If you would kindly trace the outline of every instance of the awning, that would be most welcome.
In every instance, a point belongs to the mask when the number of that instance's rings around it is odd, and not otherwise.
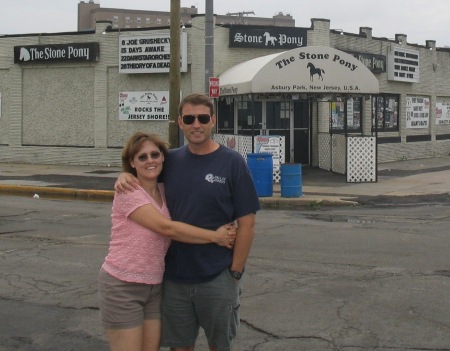
[[[361,62],[353,56],[344,52],[325,46],[309,46],[257,58],[244,62],[232,67],[220,75],[220,96],[249,94],[254,93],[292,93],[377,94],[379,90],[379,82],[372,72]]]

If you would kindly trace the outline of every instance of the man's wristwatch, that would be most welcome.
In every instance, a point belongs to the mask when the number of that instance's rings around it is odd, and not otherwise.
[[[231,275],[232,275],[234,279],[239,280],[241,279],[245,269],[245,267],[242,272],[234,271],[233,272],[230,268],[229,271]]]

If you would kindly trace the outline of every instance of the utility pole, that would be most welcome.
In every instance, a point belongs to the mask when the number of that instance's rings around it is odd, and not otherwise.
[[[169,91],[169,143],[171,148],[179,147],[178,107],[180,102],[180,82],[181,78],[180,73],[180,0],[171,0],[170,31],[170,60],[169,83],[170,84]]]
[[[209,78],[213,76],[214,72],[214,19],[213,4],[213,0],[205,0],[205,92],[208,96],[209,92]]]

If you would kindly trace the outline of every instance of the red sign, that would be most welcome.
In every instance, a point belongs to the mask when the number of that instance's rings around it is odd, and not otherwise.
[[[219,86],[219,78],[217,77],[210,77],[209,80],[209,97],[212,98],[218,98],[219,96],[220,91]]]

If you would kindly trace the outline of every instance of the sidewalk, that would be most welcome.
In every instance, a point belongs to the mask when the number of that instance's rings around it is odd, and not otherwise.
[[[260,197],[261,204],[272,207],[319,205],[343,205],[347,206],[356,205],[361,197],[369,197],[388,196],[395,197],[425,195],[450,194],[450,156],[434,158],[391,162],[378,165],[378,181],[373,183],[347,183],[345,175],[336,174],[316,168],[308,167],[302,167],[302,196],[297,198],[286,198],[280,196],[280,184],[274,184],[272,197]],[[60,197],[111,201],[114,194],[113,189],[114,183],[121,169],[117,167],[50,165],[22,164],[0,163],[0,193],[7,194],[46,197]]]

